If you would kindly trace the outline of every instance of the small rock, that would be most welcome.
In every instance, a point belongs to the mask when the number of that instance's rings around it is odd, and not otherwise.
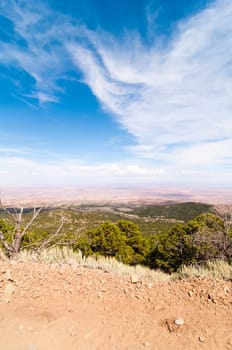
[[[139,299],[141,299],[141,296],[137,294],[136,295],[135,293],[134,298]]]
[[[39,350],[39,348],[37,346],[33,345],[30,346],[26,349],[29,350]]]
[[[204,342],[204,338],[200,336],[199,336],[198,340],[201,342]]]
[[[5,288],[4,293],[8,295],[12,295],[15,291],[15,287],[10,283],[7,283],[6,287]]]
[[[10,277],[11,279],[11,270],[4,270],[6,271],[2,271],[2,273],[4,276],[4,278],[8,280]]]
[[[173,322],[177,325],[180,326],[184,325],[184,320],[181,318],[177,319]]]
[[[100,291],[97,295],[98,298],[102,300],[103,298],[103,296],[101,292]]]
[[[91,335],[91,333],[89,332],[85,334],[84,337],[85,339],[89,339]]]
[[[10,283],[8,283],[5,288],[4,293],[3,302],[8,303],[10,302],[10,297],[15,291],[15,287]]]
[[[22,332],[24,329],[25,328],[23,324],[19,324],[19,328],[18,326],[20,332]]]
[[[142,344],[146,347],[149,347],[150,345],[150,343],[146,341]]]
[[[70,334],[71,338],[72,337],[76,336],[76,331],[71,331]]]
[[[138,283],[139,282],[139,278],[137,274],[133,274],[131,277],[131,282],[134,283]]]
[[[77,333],[74,326],[71,326],[68,331],[70,336],[73,337],[77,335]]]
[[[191,291],[189,291],[188,294],[191,298],[193,296],[193,292]]]

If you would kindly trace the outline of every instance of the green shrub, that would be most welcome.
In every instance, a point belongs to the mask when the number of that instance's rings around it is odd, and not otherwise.
[[[158,235],[154,238],[153,249],[147,259],[147,264],[153,268],[160,268],[168,272],[176,271],[181,265],[187,265],[198,262],[203,262],[207,260],[220,258],[231,262],[232,256],[232,232],[227,230],[223,221],[217,216],[213,214],[201,214],[201,215],[190,221],[185,225],[179,224],[174,227],[170,232],[162,235]]]
[[[143,237],[137,226],[133,223],[125,220],[122,220],[115,224],[111,222],[107,221],[96,228],[91,230],[88,230],[85,236],[76,244],[75,249],[81,249],[86,256],[93,254],[96,255],[113,256],[117,258],[118,260],[128,264],[136,264],[144,262],[149,251],[149,243],[147,239]]]

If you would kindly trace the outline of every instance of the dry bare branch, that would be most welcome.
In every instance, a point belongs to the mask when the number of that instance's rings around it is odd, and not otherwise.
[[[55,233],[50,235],[49,236],[47,239],[43,240],[43,241],[37,250],[39,252],[40,252],[49,245],[50,245],[52,241],[56,239],[60,236],[64,234],[62,233],[61,232],[61,231],[63,227],[65,220],[65,218],[62,214],[61,221],[61,222]]]

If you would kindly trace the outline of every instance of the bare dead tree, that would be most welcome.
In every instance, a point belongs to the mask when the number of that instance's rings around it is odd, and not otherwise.
[[[223,225],[220,234],[221,234],[221,238],[218,242],[218,246],[222,251],[227,260],[231,263],[232,261],[232,206],[230,205],[219,205],[215,207],[215,209],[216,215],[219,217]]]
[[[9,239],[9,233],[7,229],[4,230],[4,224],[1,228],[1,222],[0,225],[0,242],[4,248],[6,254],[9,258],[13,258],[21,251],[25,249],[30,249],[40,255],[43,250],[49,247],[60,246],[71,246],[77,241],[78,237],[77,232],[74,238],[66,235],[62,230],[65,222],[65,217],[64,213],[61,213],[60,222],[59,226],[53,233],[49,233],[46,237],[40,237],[39,234],[35,241],[32,237],[28,232],[30,228],[36,219],[44,208],[42,207],[32,209],[32,215],[30,220],[25,224],[25,220],[23,217],[25,213],[25,207],[17,208],[6,208],[2,203],[0,198],[0,209],[4,211],[10,219],[13,224],[13,228],[14,229],[10,230],[11,234],[11,239]],[[23,237],[28,233],[27,237],[28,243],[23,242]]]
[[[51,246],[56,245],[57,241],[63,236],[62,229],[64,225],[65,221],[65,218],[63,214],[61,217],[61,221],[59,226],[56,231],[52,234],[46,239],[43,240],[36,250],[36,252],[40,254],[42,250],[43,250],[49,246]]]
[[[14,208],[13,211],[8,209],[4,206],[3,205],[1,199],[0,200],[0,209],[1,209],[10,217],[12,222],[13,222],[14,228],[12,232],[11,242],[10,243],[7,239],[6,234],[0,228],[0,240],[3,246],[6,251],[7,257],[12,258],[19,253],[22,247],[22,242],[23,238],[28,231],[28,230],[39,215],[43,209],[43,207],[35,208],[33,210],[32,216],[31,218],[23,228],[23,221],[24,207],[22,207],[18,209]]]

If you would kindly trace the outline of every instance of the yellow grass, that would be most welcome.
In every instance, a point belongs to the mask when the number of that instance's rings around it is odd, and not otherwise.
[[[195,266],[182,266],[178,273],[176,275],[177,278],[201,277],[212,278],[220,280],[232,280],[232,266],[228,263],[225,261],[221,260],[218,260],[214,261],[209,261],[204,264],[205,265]]]
[[[205,277],[206,278],[212,278],[220,280],[232,280],[232,266],[223,260],[209,261],[202,265],[182,266],[177,273],[170,275],[159,270],[154,270],[140,265],[130,266],[122,263],[111,257],[105,257],[101,256],[95,257],[92,256],[88,257],[83,256],[81,252],[75,252],[71,249],[67,247],[54,247],[52,248],[43,250],[40,255],[39,255],[32,251],[25,250],[20,252],[17,258],[17,261],[27,262],[39,262],[47,264],[67,264],[75,268],[79,266],[96,269],[101,269],[105,271],[125,276],[131,276],[135,273],[141,280],[143,279],[155,281],[169,281],[178,279],[182,279],[194,277],[199,278]],[[3,251],[0,250],[0,260],[5,258]]]
[[[25,250],[20,252],[17,257],[17,261],[28,262],[34,261],[49,264],[68,264],[74,268],[80,266],[96,269],[102,269],[105,271],[122,275],[127,276],[131,276],[135,274],[141,279],[155,280],[164,281],[171,281],[170,275],[169,275],[158,270],[153,270],[146,267],[140,265],[132,266],[127,265],[117,261],[115,258],[99,256],[97,257],[87,257],[83,256],[81,252],[75,252],[71,249],[66,247],[59,248],[59,247],[52,248],[43,250],[40,255],[39,255],[34,252]]]

